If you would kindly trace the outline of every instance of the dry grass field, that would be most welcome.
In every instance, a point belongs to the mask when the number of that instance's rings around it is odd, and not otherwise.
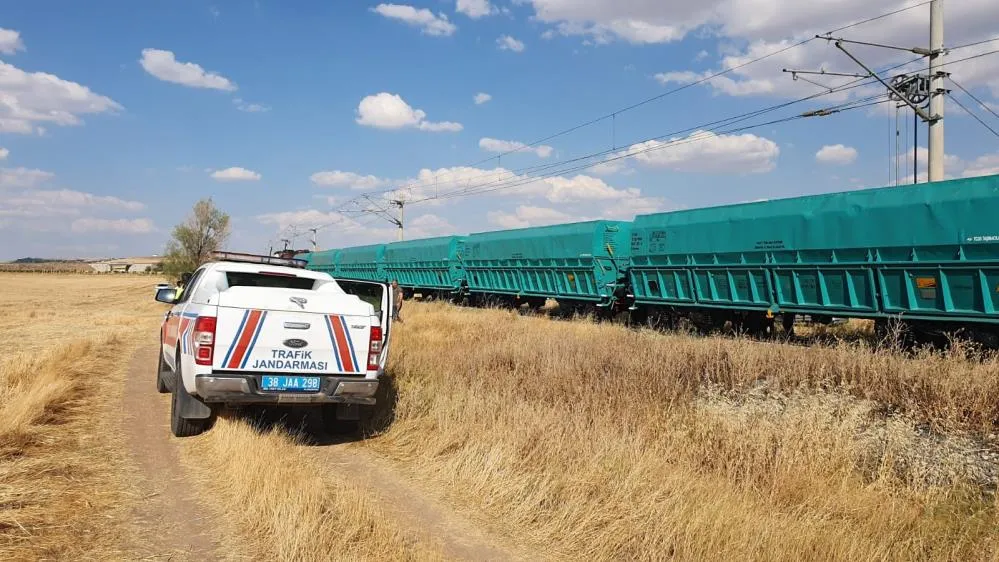
[[[0,272],[9,273],[38,273],[49,274],[53,273],[72,274],[92,274],[94,270],[89,264],[81,262],[45,262],[41,263],[0,263]]]
[[[140,346],[154,346],[165,307],[152,299],[157,278],[142,276],[0,274],[0,439],[0,560],[119,560],[136,558],[128,546],[145,540],[132,520],[135,504],[147,500],[137,493],[133,480],[145,478],[130,461],[119,431],[123,383],[130,356]],[[245,525],[226,527],[232,534],[223,541],[231,559],[327,560],[332,549],[356,559],[439,558],[434,552],[393,534],[391,522],[380,520],[378,511],[347,482],[339,482],[304,464],[289,462],[299,442],[282,431],[262,436],[245,424],[223,420],[213,432],[186,443],[185,460],[190,461],[190,476],[218,486],[218,474],[227,474],[247,485],[222,488],[210,506],[227,521]],[[154,381],[152,363],[146,375],[150,390]],[[162,439],[177,442],[163,430]]]
[[[616,326],[554,321],[489,310],[460,310],[441,305],[411,305],[393,343],[391,366],[399,394],[393,421],[386,432],[359,445],[395,459],[404,471],[447,493],[454,503],[488,514],[500,530],[549,547],[555,558],[618,559],[921,560],[983,560],[997,557],[999,520],[996,515],[997,453],[995,434],[999,413],[999,360],[967,360],[958,353],[915,357],[852,346],[811,348],[720,338],[699,338],[628,331]]]
[[[393,335],[385,397],[363,440],[331,445],[346,454],[373,457],[503,541],[534,552],[530,559],[999,560],[999,442],[999,360],[950,354],[876,352],[859,344],[813,347],[633,331],[614,325],[549,320],[506,312],[407,302]],[[0,559],[128,559],[121,537],[132,531],[128,507],[141,500],[128,482],[136,477],[113,427],[128,356],[140,345],[153,345],[163,308],[152,301],[153,278],[24,275],[0,275],[0,479]],[[226,556],[235,559],[394,559],[445,559],[432,537],[415,537],[353,481],[322,461],[324,447],[306,443],[296,428],[256,427],[248,416],[223,416],[207,435],[177,441],[185,467],[216,516]]]
[[[182,446],[185,464],[200,482],[202,490],[209,490],[219,520],[223,521],[224,551],[245,551],[253,560],[288,560],[318,562],[329,560],[444,560],[432,541],[407,537],[390,518],[353,483],[318,462],[300,436],[280,427],[261,431],[243,419],[222,418],[211,431],[197,438],[185,440]]]
[[[163,311],[150,299],[157,279],[150,278],[23,274],[0,274],[0,452],[0,559],[114,559],[122,557],[121,538],[129,524],[127,507],[134,498],[126,476],[127,468],[117,428],[122,380],[128,359],[137,346],[155,341],[157,322]]]

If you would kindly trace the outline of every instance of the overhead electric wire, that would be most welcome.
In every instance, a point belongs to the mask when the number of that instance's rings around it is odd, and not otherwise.
[[[787,107],[805,101],[876,83],[875,79],[860,78],[852,81],[828,91],[821,92],[786,102],[708,123],[700,124],[657,136],[638,140],[629,144],[630,146],[660,140],[681,134],[701,129],[711,132],[723,126],[727,126]],[[604,150],[568,160],[535,167],[531,170],[548,169],[617,152],[619,150]],[[446,196],[458,193],[463,194],[478,188],[502,181],[507,181],[512,178],[500,179],[460,190],[456,190],[442,195]],[[574,167],[570,171],[591,167],[617,159],[605,159],[582,167]],[[846,104],[858,103],[879,97],[879,95],[864,99],[846,102]],[[428,197],[410,202],[417,203],[442,197],[440,195],[433,197]],[[560,169],[556,174],[544,176],[530,176],[537,179],[566,172]],[[626,153],[625,157],[632,157],[635,153]],[[514,174],[515,179],[522,174]]]
[[[849,83],[843,85],[828,92],[825,92],[783,104],[754,112],[751,112],[751,116],[775,109],[775,108],[784,106],[811,98],[829,94],[830,93],[837,93],[846,89],[872,84],[877,81],[873,79],[860,78]],[[966,61],[997,53],[999,53],[999,50],[977,54],[976,55],[942,63],[940,67],[949,64],[954,64]],[[913,63],[925,57],[921,56],[914,59],[889,67],[878,72],[879,74],[893,70]],[[591,158],[595,155],[588,155],[574,160],[578,160]],[[693,127],[683,130],[685,131],[704,127],[703,126]],[[435,199],[433,198],[426,198],[426,199],[414,201],[415,202],[420,202],[426,200]],[[862,84],[855,84],[862,80],[869,80]],[[593,153],[596,155],[607,153],[609,151],[604,151],[601,153]],[[722,121],[730,121],[735,118],[730,118]],[[649,140],[655,140],[663,137],[661,136]],[[599,163],[587,166],[583,168],[599,164]],[[608,159],[600,162],[601,163],[608,161]],[[647,140],[638,142],[648,142]],[[627,155],[623,157],[628,157],[632,155]],[[566,162],[564,161],[559,164],[563,164]],[[552,165],[547,165],[545,167],[549,167]],[[866,104],[870,106],[874,104]],[[873,102],[876,103],[883,103],[881,102]]]
[[[984,127],[994,134],[995,136],[999,137],[999,132],[998,132],[986,123],[976,114],[966,107],[955,97],[951,95],[951,100],[953,101],[962,109],[977,121]]]
[[[948,79],[953,83],[966,94],[979,104],[982,108],[989,112],[996,117],[999,118],[999,114],[985,103],[964,87],[959,83],[955,81],[952,77],[948,76]]]
[[[499,185],[470,192],[453,192],[437,198],[447,199],[481,194],[519,186],[569,172],[577,171],[591,167],[600,163],[612,162],[651,152],[700,141],[712,137],[717,133],[704,130],[705,134],[684,139],[676,139],[668,143],[622,154],[604,160],[596,164],[584,164],[565,169],[541,176],[534,176],[511,178],[513,183]],[[847,102],[826,108],[818,112],[807,112],[770,121],[721,131],[718,134],[728,134],[793,120],[817,116],[824,116],[844,111],[868,106],[887,101],[887,94],[880,94],[866,98]],[[866,102],[880,98],[880,101]],[[656,139],[650,139],[642,142],[648,142]],[[488,187],[486,185],[476,187]],[[663,138],[667,135],[657,138]]]
[[[695,81],[685,84],[611,112],[538,139],[517,148],[510,150],[479,160],[467,165],[467,167],[474,167],[493,160],[501,161],[502,157],[517,153],[576,131],[609,119],[616,119],[617,115],[633,110],[671,95],[704,83],[734,71],[783,53],[803,45],[815,39],[811,37],[732,67],[703,77]],[[410,188],[412,186],[402,186],[392,191]]]
[[[999,36],[992,38],[978,41],[957,46],[953,47],[947,47],[946,50],[956,50],[966,48],[983,44],[991,42],[999,41]]]
[[[987,56],[999,53],[999,49],[996,49],[960,59],[944,61],[936,65],[939,66],[944,66],[954,64]]]
[[[431,186],[428,182],[423,184],[410,184],[405,186],[388,189],[370,191],[361,195],[371,195],[397,192],[407,190],[411,191],[415,188]],[[855,84],[866,78],[860,78],[829,91],[804,98],[809,99],[822,95],[839,91],[845,86],[854,87],[851,85],[863,86],[874,82],[873,80],[864,84]],[[895,65],[879,71],[879,74],[900,68],[918,61],[925,57],[920,56],[908,61],[901,63]],[[966,59],[961,59],[957,61],[948,61],[952,63],[980,57],[992,53],[983,53]],[[505,175],[508,171],[504,171],[497,174],[491,173],[481,174],[477,177],[483,177],[489,175]],[[356,204],[361,196],[359,196],[347,202],[347,204]],[[459,181],[467,181],[469,178],[462,178],[464,179],[444,182],[445,185]],[[322,225],[318,228],[324,228],[336,223],[335,222]],[[604,151],[600,153],[595,153],[598,155],[604,153],[616,151],[616,147],[610,151]],[[485,162],[498,157],[490,157],[479,162]],[[434,199],[432,198],[423,198],[420,202]],[[773,55],[765,55],[757,60],[762,60],[768,56]],[[589,155],[580,158],[591,158],[595,156]],[[802,100],[796,100],[788,103],[795,103]],[[549,167],[551,165],[544,165],[539,168]],[[435,184],[439,185],[440,181],[435,181]],[[694,127],[686,130],[692,130],[698,127]],[[745,64],[749,64],[754,61],[750,61]],[[635,104],[636,107],[642,104]],[[343,206],[341,210],[346,209]],[[772,54],[778,54],[776,52]],[[765,111],[769,109],[759,111]],[[543,140],[538,142],[544,142]],[[335,212],[341,212],[338,210]],[[503,155],[502,153],[499,157]],[[510,152],[505,153],[509,154]]]
[[[702,123],[653,137],[645,138],[628,143],[629,145],[658,140],[702,129],[710,130],[740,122],[799,103],[831,94],[844,92],[856,88],[874,84],[877,80],[862,78],[853,80],[845,84],[832,89],[763,108],[706,123]],[[526,167],[515,170],[504,171],[498,174],[493,173],[481,174],[475,177],[481,179],[494,176],[501,176],[490,182],[473,186],[475,188],[501,181],[506,181],[511,178],[502,179],[512,173],[516,178],[526,173],[536,172],[566,165],[572,163],[596,158],[617,152],[622,149],[615,148],[598,151],[570,159]],[[465,192],[473,188],[466,187],[443,193],[447,195],[459,192]],[[409,202],[416,203],[439,198],[439,195],[434,197],[427,197]],[[410,187],[430,187],[429,183]],[[599,165],[602,161],[591,164],[590,166]]]
[[[843,84],[832,89],[787,102],[720,120],[687,128],[654,138],[655,141],[664,136],[679,134],[736,119],[744,119],[745,117],[767,112],[822,96],[872,84],[878,80],[872,78],[862,77]],[[496,176],[504,176],[510,173],[519,173],[548,168],[562,164],[567,161],[554,162],[511,170],[504,170],[500,172],[488,172],[479,174],[474,178],[482,178]],[[367,192],[367,194],[390,193],[405,190],[411,190],[421,188],[428,188],[434,184],[425,181],[424,183],[412,183],[401,187]],[[878,71],[879,75],[916,62],[925,58],[921,56]],[[596,157],[618,151],[616,148],[591,153],[569,161],[574,161]],[[443,182],[434,182],[438,185],[447,185],[469,180],[469,178],[462,178]],[[364,196],[362,195],[347,203],[351,203]]]
[[[514,172],[505,172],[500,174],[513,173],[513,177],[501,178],[482,184],[410,201],[409,204],[419,203],[431,200],[441,200],[490,192],[523,184],[517,184],[502,188],[502,182],[521,181],[527,183],[570,172],[589,168],[600,164],[619,160],[647,152],[647,150],[634,153],[628,153],[621,156],[567,169],[560,169],[544,175],[524,177]],[[635,144],[657,140],[714,125],[729,125],[805,101],[873,84],[877,81],[872,78],[858,78],[832,89],[782,103],[707,123],[697,125],[655,137],[639,141]],[[522,170],[541,170],[554,168],[616,152],[615,149],[600,151],[568,160],[520,169]],[[878,73],[887,72],[921,59],[922,57],[895,65]],[[357,202],[359,196],[334,212],[346,212],[346,205]],[[389,190],[382,190],[382,192],[390,192],[411,189],[419,185]],[[322,229],[341,221],[340,219],[315,227]],[[707,136],[685,139],[682,143],[699,141]],[[841,105],[846,106],[864,101],[870,98],[863,100],[855,100]],[[841,111],[834,107],[822,111]],[[676,145],[672,143],[657,148],[663,148]],[[767,123],[754,125],[749,128],[771,124]],[[499,182],[501,187],[488,187]],[[483,174],[477,177],[491,176],[495,174]],[[779,123],[787,120],[786,118],[772,123]],[[733,131],[723,131],[719,134],[727,134]],[[795,119],[803,117],[799,115],[790,117]],[[739,132],[747,128],[735,129]],[[432,184],[422,184],[426,188]]]
[[[622,155],[605,160],[604,162],[611,162],[647,153],[671,148],[700,141],[711,137],[707,135],[694,138],[681,139],[664,145],[651,147],[637,152]],[[545,179],[546,176],[521,178],[511,183],[477,191],[469,194],[457,193],[442,196],[441,199],[448,199],[498,191],[517,187]],[[827,115],[828,113],[822,114],[799,114],[769,121],[721,131],[721,134],[731,134],[748,130],[816,116]],[[832,110],[829,112],[839,112],[851,110],[888,102],[887,94],[878,96],[881,100]],[[582,170],[593,165],[582,165],[572,168],[559,171],[558,174]]]
[[[496,155],[485,158],[468,165],[468,167],[474,167],[495,159],[499,161],[502,157],[519,152],[608,119],[615,119],[617,115],[630,111],[684,90],[707,82],[716,78],[796,48],[814,40],[816,37],[810,37],[734,66],[705,76],[697,80],[680,86],[603,115],[533,141],[515,149],[507,150]],[[827,32],[829,34],[861,25],[929,4],[931,0],[925,0],[923,2],[849,24]],[[405,189],[412,186],[402,186],[391,191]]]
[[[481,160],[476,164],[500,158],[504,155],[514,153],[549,140],[603,120],[609,117],[613,117],[622,112],[636,108],[671,94],[695,85],[701,84],[719,76],[776,55],[811,41],[815,37],[781,49],[739,65],[718,73],[713,74],[702,79],[656,96],[614,112],[605,115],[582,124],[538,140],[530,144],[523,147]],[[943,61],[937,66],[944,66],[951,65],[992,55],[999,53],[999,49],[997,49],[954,60]],[[411,191],[415,188],[421,187],[421,184],[411,184],[406,186],[391,189],[379,190],[375,190],[367,193],[367,195],[385,193],[397,192],[407,190]],[[550,164],[539,167],[536,169],[542,169],[570,162],[594,158],[597,155],[604,154],[608,152],[614,152],[618,149],[616,147],[609,151],[604,151],[581,157],[568,161],[563,161],[556,164]],[[925,58],[922,56],[916,58],[879,71],[878,74],[880,74],[906,66]],[[995,38],[953,47],[947,50],[955,50],[989,42],[999,40],[999,36]],[[825,92],[825,94],[834,93],[845,86],[850,86],[854,84],[861,86],[867,85],[874,82],[870,82],[863,84],[855,84],[858,82],[867,78],[859,78],[859,79],[841,86],[836,89]],[[435,196],[409,202],[410,203],[422,202],[442,198]],[[865,20],[833,31],[838,31],[854,25],[859,25],[869,20]],[[595,164],[591,164],[583,167],[583,169],[602,163],[613,160],[604,160]],[[751,113],[756,114],[760,112],[772,111],[774,109],[768,108]],[[360,196],[351,200],[346,204],[356,204]],[[886,17],[893,14],[889,13],[870,20]],[[318,227],[324,228],[333,224],[337,221]],[[343,207],[339,210],[335,210],[332,212],[342,212],[345,207]],[[796,100],[788,103],[796,103],[803,100]],[[457,181],[467,181],[469,178],[465,178]],[[909,9],[920,6],[915,5],[908,8]],[[726,122],[732,119],[728,119],[721,122]],[[480,177],[487,175],[492,174],[482,174]],[[431,185],[424,183],[423,186]],[[506,172],[500,172],[501,175]],[[364,212],[363,210],[358,212]]]

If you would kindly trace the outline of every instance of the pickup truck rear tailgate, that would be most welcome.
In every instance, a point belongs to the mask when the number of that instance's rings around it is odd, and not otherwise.
[[[348,374],[363,375],[366,371],[372,316],[357,313],[365,310],[365,305],[345,307],[343,295],[324,295],[311,291],[267,289],[266,294],[255,288],[235,287],[220,294],[213,365],[214,370],[287,374],[320,375]]]

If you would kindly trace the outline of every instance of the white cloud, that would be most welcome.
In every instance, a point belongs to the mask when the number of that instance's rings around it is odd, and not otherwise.
[[[31,236],[30,242],[48,248],[64,239],[69,231],[83,232],[97,229],[99,224],[93,221],[103,220],[104,216],[144,210],[146,206],[142,203],[111,196],[99,195],[67,189],[45,190],[29,184],[7,191],[0,199],[0,228],[10,229],[15,235],[27,233],[54,233],[62,238],[50,240]],[[81,220],[75,227],[72,220]]]
[[[469,224],[464,210],[457,210],[457,215],[448,216],[435,209],[447,209],[444,204],[454,199],[432,199],[436,193],[442,196],[464,192],[478,192],[481,196],[516,201],[517,208],[511,211],[499,206],[499,202],[486,203],[488,223],[507,228],[597,219],[628,220],[636,214],[676,208],[662,198],[645,196],[638,188],[612,186],[601,179],[585,175],[532,178],[501,168],[452,167],[436,169],[423,168],[409,180],[397,182],[405,186],[379,196],[387,208],[389,200],[398,198],[409,201],[419,200],[423,203],[413,210],[434,208],[436,213],[410,217],[406,225],[406,239],[412,239],[456,233],[452,217],[459,216],[463,227]],[[333,235],[338,246],[396,240],[397,230],[386,221],[366,219],[354,214],[353,210],[371,207],[368,202],[344,209],[344,200],[329,201],[338,205],[338,211],[325,211],[326,197],[321,197],[315,203],[319,209],[301,209],[270,213],[256,217],[261,223],[274,226],[276,230],[297,226],[301,229],[320,226],[331,226],[320,230],[320,247],[323,243],[323,232],[328,232],[327,242]],[[366,182],[373,185],[386,181],[376,176],[364,176],[351,172],[331,171],[315,178],[328,185],[350,186]]]
[[[504,168],[484,169],[472,167],[453,167],[436,169],[421,169],[416,178],[400,183],[404,186],[386,195],[386,198],[421,199],[439,194],[466,192],[488,193],[492,195],[525,198],[543,198],[554,203],[574,203],[590,201],[611,201],[641,196],[640,190],[635,188],[615,188],[598,178],[581,174],[572,177],[560,176],[537,178],[518,174]]]
[[[975,177],[985,175],[999,174],[999,152],[977,156],[974,160],[967,161],[953,154],[944,154],[944,179],[952,179],[962,177]],[[928,151],[926,147],[920,146],[916,148],[917,178],[920,183],[928,181],[927,167],[928,159]],[[905,169],[906,175],[898,180],[900,184],[910,184],[913,180],[911,169],[904,165],[905,155],[900,163]]]
[[[54,177],[53,173],[35,169],[30,169],[22,167],[16,168],[0,168],[0,188],[30,188],[45,182]]]
[[[681,39],[690,28],[684,25],[674,25],[668,16],[662,17],[657,22],[629,16],[630,4],[642,3],[657,4],[668,10],[674,3],[667,4],[651,0],[626,1],[604,0],[574,4],[568,0],[551,0],[550,4],[560,3],[564,6],[539,6],[548,0],[538,0],[534,2],[540,21],[557,24],[554,31],[550,30],[549,39],[556,32],[564,36],[586,36],[595,44],[608,44],[618,37],[634,44],[664,43]],[[607,11],[606,16],[589,17],[585,14],[595,9]]]
[[[448,21],[447,16],[442,13],[435,15],[428,9],[417,9],[411,6],[394,4],[380,4],[371,10],[387,18],[400,21],[414,27],[419,27],[422,33],[432,36],[450,36],[457,30],[457,26]]]
[[[259,112],[265,112],[270,111],[270,107],[262,104],[254,103],[249,103],[240,98],[234,98],[233,103],[239,111],[254,113]]]
[[[519,205],[513,212],[499,211],[491,211],[487,213],[487,218],[490,223],[503,228],[510,229],[603,219],[608,220],[632,220],[636,214],[659,212],[676,209],[677,207],[660,198],[648,197],[629,197],[607,205],[602,203],[596,213],[575,213],[553,208],[529,205]]]
[[[963,171],[966,167],[966,163],[958,156],[950,154],[944,154],[944,166],[947,171],[957,173],[955,172]],[[919,166],[924,168],[927,166],[929,153],[927,148],[919,145],[916,150],[916,159]]]
[[[212,178],[218,181],[256,181],[260,180],[262,176],[257,172],[240,167],[232,167],[222,170],[216,170],[210,174]]]
[[[460,131],[464,128],[460,123],[448,122],[430,122],[425,119],[426,113],[419,109],[415,109],[403,100],[399,95],[384,92],[374,95],[368,95],[358,104],[356,122],[361,125],[384,129],[416,128],[420,130],[432,132],[455,132]]]
[[[617,220],[632,220],[636,215],[675,210],[679,207],[659,197],[631,197],[619,200],[608,205],[601,206],[601,218]]]
[[[991,154],[983,155],[970,162],[961,172],[961,177],[973,177],[987,175],[999,174],[999,152]],[[945,166],[947,165],[945,157]]]
[[[318,234],[318,240],[322,249],[324,240],[329,240],[338,247],[369,243],[395,241],[398,229],[386,222],[362,222],[338,212],[326,212],[313,209],[298,210],[270,213],[257,216],[256,220],[261,224],[274,226],[276,232],[293,226],[306,227],[323,227]]]
[[[767,172],[774,169],[780,150],[776,143],[768,139],[751,134],[731,135],[725,134],[719,135],[709,131],[696,131],[684,138],[673,138],[668,141],[649,141],[633,145],[620,154],[632,156],[634,160],[649,167],[669,169],[684,172],[719,173],[756,173]]]
[[[521,152],[532,152],[540,158],[547,158],[552,154],[553,150],[552,146],[543,145],[531,147],[524,143],[517,141],[511,141],[495,139],[484,137],[479,140],[479,147],[488,152],[498,153]]]
[[[457,228],[444,218],[434,214],[424,214],[412,219],[408,219],[405,225],[405,234],[407,239],[415,239],[454,234]]]
[[[391,184],[391,180],[377,177],[373,175],[363,175],[347,171],[333,170],[331,171],[323,171],[315,173],[310,176],[310,181],[317,186],[330,187],[349,187],[353,189],[364,190],[371,190]]]
[[[496,41],[500,50],[508,50],[513,52],[520,53],[525,50],[525,44],[522,42],[508,35],[502,35]]]
[[[544,207],[521,205],[512,213],[501,211],[491,211],[486,214],[490,223],[506,229],[524,228],[534,226],[544,226],[586,220],[585,218],[576,217],[561,211]]]
[[[473,98],[476,105],[480,105],[486,103],[492,99],[491,95],[487,93],[483,93],[479,92]]]
[[[135,201],[125,200],[111,196],[103,196],[66,189],[60,190],[29,190],[5,199],[7,205],[24,209],[30,208],[45,209],[75,209],[90,207],[102,210],[140,211],[146,208],[145,204]]]
[[[626,161],[622,159],[616,159],[603,162],[589,168],[589,172],[601,176],[607,176],[616,174],[628,168],[627,167]],[[614,158],[619,155],[613,155],[612,158]]]
[[[39,131],[38,123],[53,123],[61,126],[78,125],[82,123],[79,115],[113,112],[124,108],[108,97],[96,94],[86,87],[74,82],[63,80],[54,75],[42,72],[26,72],[12,65],[0,61],[0,133],[30,134]]]
[[[173,52],[165,50],[147,48],[142,50],[141,66],[151,75],[161,80],[190,87],[213,89],[227,91],[233,91],[238,88],[232,81],[216,73],[207,71],[197,64],[189,62],[180,62],[176,60]]]
[[[601,179],[581,174],[571,178],[560,176],[540,180],[545,187],[545,196],[549,201],[557,203],[562,202],[566,203],[580,201],[610,201],[640,196],[640,191],[635,188],[618,189],[611,186]]]
[[[5,160],[9,155],[9,149],[4,148],[0,147],[0,160]]]
[[[71,225],[71,230],[78,233],[97,232],[112,232],[130,234],[143,234],[152,232],[154,229],[153,221],[147,218],[125,219],[80,218],[73,221]]]
[[[25,47],[21,39],[18,31],[8,29],[0,28],[0,53],[9,55],[13,55],[18,51],[24,51]]]
[[[464,129],[460,123],[452,122],[437,122],[421,121],[417,127],[421,130],[431,132],[458,132]]]
[[[290,226],[299,225],[317,226],[332,223],[337,223],[339,228],[341,221],[344,225],[351,224],[358,224],[354,220],[335,212],[325,212],[313,209],[308,210],[290,211],[263,214],[256,217],[258,221],[264,224],[274,225],[280,229],[284,229]]]
[[[858,154],[856,148],[845,146],[841,144],[823,146],[815,155],[816,160],[821,163],[832,164],[845,165],[853,163],[856,159]]]
[[[749,79],[737,81],[725,76],[719,76],[711,79],[711,86],[717,90],[732,96],[740,96],[764,94],[772,93],[775,89],[775,84],[767,80],[757,80]],[[706,71],[699,73],[688,71],[656,73],[653,77],[662,84],[667,85],[671,83],[688,84],[704,80],[713,75],[713,71]]]
[[[498,10],[490,4],[489,0],[456,0],[456,12],[464,14],[472,19],[476,19],[498,13]]]

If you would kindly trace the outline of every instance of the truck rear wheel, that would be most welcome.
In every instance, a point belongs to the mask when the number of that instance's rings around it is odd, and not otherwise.
[[[166,384],[164,377],[164,373],[168,368],[168,367],[163,358],[162,348],[159,353],[158,365],[156,379],[156,388],[159,393],[166,393],[170,392],[170,388]]]
[[[180,401],[198,399],[189,395],[182,397],[181,393],[187,394],[181,374],[181,364],[178,356],[171,399],[170,425],[172,434],[177,437],[188,437],[201,434],[209,428],[214,420],[214,413],[206,418],[187,418],[182,416],[183,407]]]

